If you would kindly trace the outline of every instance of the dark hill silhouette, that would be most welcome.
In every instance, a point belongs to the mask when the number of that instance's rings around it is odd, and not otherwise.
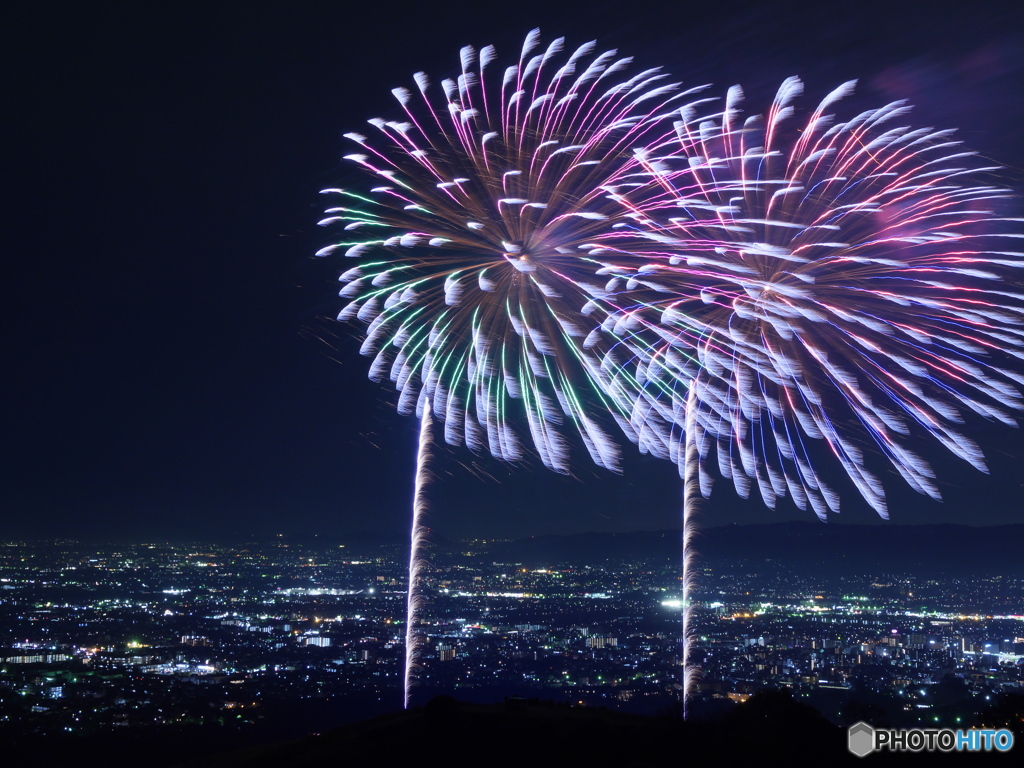
[[[814,709],[793,699],[787,691],[762,691],[727,714],[711,720],[685,722],[674,716],[650,717],[522,699],[510,699],[499,705],[469,704],[441,695],[423,707],[388,715],[292,743],[206,757],[181,764],[180,768],[312,768],[324,765],[431,765],[467,762],[499,768],[525,765],[641,768],[680,765],[769,765],[778,759],[836,766],[865,764],[847,751],[847,731],[831,724]],[[990,762],[996,755],[921,753],[913,754],[874,753],[867,758],[875,765],[974,765],[979,758]]]

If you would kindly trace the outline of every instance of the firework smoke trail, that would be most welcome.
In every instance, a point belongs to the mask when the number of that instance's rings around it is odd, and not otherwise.
[[[408,575],[406,627],[406,657],[404,687],[404,706],[408,709],[415,672],[419,666],[423,645],[426,639],[419,624],[420,608],[424,598],[422,590],[423,568],[426,563],[425,547],[427,531],[425,522],[428,502],[426,488],[431,478],[430,468],[431,450],[433,443],[431,424],[432,419],[429,407],[423,407],[421,411],[413,508]]]
[[[640,152],[647,183],[661,185],[660,207],[648,184],[609,190],[633,214],[624,236],[648,238],[647,248],[631,251],[644,262],[639,266],[610,265],[605,328],[620,337],[634,359],[636,379],[644,383],[646,406],[684,429],[656,450],[678,464],[685,481],[686,575],[691,574],[692,499],[710,494],[712,462],[745,499],[755,484],[768,508],[788,494],[800,509],[810,508],[822,519],[839,509],[839,495],[817,472],[812,457],[831,454],[879,516],[888,516],[879,469],[887,463],[915,490],[940,499],[933,469],[908,444],[925,433],[976,468],[987,471],[981,449],[966,433],[964,411],[1015,426],[1011,411],[1021,409],[1019,361],[1024,358],[1024,294],[1019,292],[1024,256],[1015,247],[1021,220],[1001,218],[993,209],[1008,191],[971,180],[997,169],[980,165],[948,132],[904,126],[908,107],[900,101],[838,123],[828,110],[853,89],[847,82],[825,98],[802,127],[792,131],[793,103],[803,86],[795,77],[784,83],[767,115],[739,120],[740,88],[730,89],[723,111],[713,121],[681,111],[675,147]],[[689,601],[685,599],[687,692],[691,678]]]
[[[567,433],[579,436],[597,466],[618,470],[619,445],[605,427],[612,420],[635,442],[665,441],[649,423],[635,431],[638,383],[614,363],[614,354],[601,339],[584,339],[601,317],[580,314],[586,300],[604,295],[602,270],[620,258],[602,246],[607,239],[622,240],[610,227],[627,214],[608,192],[640,170],[633,147],[665,143],[663,117],[699,89],[684,92],[655,69],[626,76],[630,60],[610,51],[595,55],[592,42],[561,59],[561,38],[539,50],[539,31],[528,36],[517,64],[494,73],[495,48],[462,48],[460,76],[442,82],[440,96],[423,73],[415,75],[418,97],[404,87],[393,91],[405,116],[401,121],[373,119],[377,139],[347,134],[361,149],[348,157],[379,182],[371,191],[325,190],[342,198],[321,224],[342,224],[351,238],[321,250],[319,256],[339,250],[360,262],[341,276],[348,302],[338,318],[368,324],[361,352],[374,357],[369,374],[374,381],[390,377],[399,393],[398,410],[403,413],[428,411],[443,424],[445,442],[514,462],[533,449],[547,467],[567,474],[570,456]],[[519,428],[524,426],[530,437],[525,446]],[[413,612],[421,601],[409,599]]]
[[[693,541],[696,534],[696,515],[700,498],[700,488],[698,476],[700,457],[694,437],[695,431],[693,421],[696,416],[697,400],[692,390],[686,401],[686,418],[684,431],[685,455],[683,492],[682,561],[682,571],[681,575],[683,620],[682,625],[682,702],[684,719],[688,718],[688,707],[694,684],[694,679],[698,671],[691,663],[690,657],[694,643],[691,595],[696,585],[696,572],[693,567],[696,554],[693,547]]]

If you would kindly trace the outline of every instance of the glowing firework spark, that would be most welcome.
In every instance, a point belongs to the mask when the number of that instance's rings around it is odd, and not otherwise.
[[[618,79],[630,61],[609,51],[593,57],[594,43],[586,44],[561,61],[561,38],[536,55],[539,32],[529,34],[518,63],[497,74],[487,67],[495,60],[494,48],[462,49],[460,76],[443,81],[438,95],[422,72],[415,76],[419,97],[401,87],[393,92],[405,113],[404,121],[371,120],[379,138],[347,134],[361,149],[348,157],[382,182],[368,195],[342,190],[326,190],[342,196],[343,205],[329,210],[324,224],[343,223],[354,239],[321,250],[321,255],[340,249],[361,262],[342,276],[347,304],[338,319],[356,318],[368,324],[362,353],[375,356],[369,375],[377,381],[389,375],[399,392],[399,411],[418,414],[423,421],[420,440],[429,440],[431,414],[444,423],[445,441],[508,460],[519,460],[526,450],[515,427],[525,424],[532,446],[547,467],[567,473],[570,455],[564,429],[580,435],[595,463],[616,470],[620,458],[617,444],[602,424],[602,414],[610,414],[634,441],[646,439],[633,433],[635,388],[627,376],[607,380],[600,349],[583,347],[586,319],[579,311],[589,297],[603,294],[596,273],[604,264],[592,257],[623,210],[608,199],[606,187],[624,182],[637,168],[633,148],[649,142],[667,105],[687,96],[655,69]],[[410,627],[419,600],[410,594]],[[422,538],[414,522],[414,551]]]
[[[739,87],[732,88],[716,122],[681,114],[675,143],[641,153],[645,184],[636,189],[622,184],[612,193],[633,212],[627,235],[648,238],[642,265],[629,269],[610,266],[609,292],[618,310],[605,321],[605,329],[626,334],[653,411],[675,422],[686,434],[661,446],[686,476],[683,528],[691,535],[695,475],[705,497],[711,490],[710,455],[744,498],[755,483],[767,507],[788,494],[802,510],[809,505],[820,518],[839,509],[839,495],[821,479],[812,462],[813,442],[822,440],[875,511],[887,517],[883,483],[861,446],[872,443],[914,490],[940,498],[933,470],[907,443],[924,432],[983,472],[982,450],[963,432],[963,409],[1013,425],[1009,409],[1024,408],[1017,386],[1024,377],[1005,366],[1009,358],[1024,359],[1024,296],[1008,284],[1020,280],[1024,258],[1007,239],[1023,237],[991,208],[1007,191],[970,181],[985,171],[947,132],[902,126],[908,107],[897,102],[838,123],[826,111],[853,88],[849,82],[828,95],[802,127],[792,131],[793,99],[803,91],[798,78],[785,81],[767,115],[738,122]]]

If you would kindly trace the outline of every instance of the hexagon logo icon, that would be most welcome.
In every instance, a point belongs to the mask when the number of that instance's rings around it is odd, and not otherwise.
[[[850,752],[859,757],[863,757],[873,751],[874,747],[874,729],[869,725],[863,722],[859,722],[849,728],[848,733],[848,748]]]

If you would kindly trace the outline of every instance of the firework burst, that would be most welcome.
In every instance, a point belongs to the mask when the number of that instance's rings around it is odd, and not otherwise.
[[[322,250],[321,255],[340,248],[360,262],[342,276],[348,302],[338,319],[356,318],[368,324],[362,352],[373,356],[371,379],[391,378],[400,393],[399,410],[420,413],[427,403],[443,425],[445,441],[514,462],[534,448],[546,466],[564,473],[569,470],[568,432],[580,434],[595,464],[616,470],[620,453],[601,416],[610,413],[632,439],[632,396],[603,385],[599,357],[581,345],[587,330],[579,309],[604,281],[594,275],[603,265],[590,257],[622,211],[608,200],[605,190],[635,169],[634,147],[648,143],[668,105],[687,95],[655,69],[625,76],[629,61],[610,51],[594,56],[592,42],[561,59],[561,38],[538,52],[539,34],[535,31],[527,38],[518,64],[494,72],[495,49],[462,49],[461,74],[433,89],[423,73],[416,75],[417,93],[400,88],[393,91],[406,116],[402,121],[371,120],[377,138],[347,134],[361,149],[348,157],[381,182],[367,195],[347,190],[325,190],[341,196],[343,205],[329,210],[324,224],[342,223],[354,238]],[[521,425],[530,433],[528,445],[520,438]]]
[[[883,517],[887,516],[883,482],[865,447],[873,445],[913,489],[939,499],[934,471],[910,444],[924,433],[984,472],[983,452],[964,430],[966,411],[1013,425],[1012,411],[1024,408],[1018,388],[1024,379],[1013,367],[1024,355],[1024,296],[1017,289],[1024,257],[1014,249],[1020,220],[1002,218],[994,209],[1007,190],[973,181],[989,171],[945,131],[906,127],[907,106],[900,101],[838,123],[828,111],[854,87],[849,82],[828,95],[802,125],[795,125],[793,102],[803,89],[798,78],[785,81],[767,114],[740,120],[741,89],[731,88],[722,112],[713,121],[682,113],[673,144],[640,153],[637,187],[621,183],[611,193],[632,212],[632,221],[620,230],[647,238],[640,266],[609,265],[609,293],[616,308],[604,326],[626,339],[652,408],[681,427],[692,424],[704,496],[709,492],[711,455],[744,498],[755,484],[769,508],[785,495],[822,518],[839,508],[839,496],[814,469],[812,444],[826,445],[867,501]],[[683,467],[687,464],[676,439],[660,447]]]

